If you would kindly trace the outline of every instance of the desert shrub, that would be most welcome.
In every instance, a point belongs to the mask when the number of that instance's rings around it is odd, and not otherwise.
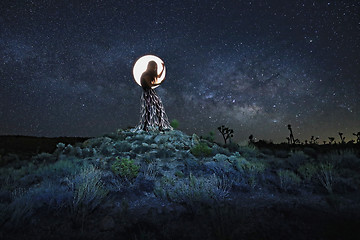
[[[12,193],[12,202],[8,205],[3,205],[3,209],[1,210],[3,217],[4,215],[4,220],[6,219],[8,220],[6,224],[8,227],[12,228],[16,228],[21,225],[25,223],[32,215],[34,211],[34,202],[31,198],[32,196],[27,189],[21,188],[16,188]]]
[[[96,154],[96,150],[92,148],[91,148],[86,147],[79,150],[81,150],[81,156],[84,158],[94,156]]]
[[[179,121],[175,119],[173,119],[170,124],[172,128],[173,127],[174,129],[178,129],[179,125]]]
[[[324,164],[326,163],[330,163],[335,166],[337,166],[341,165],[343,159],[342,156],[335,151],[332,151],[326,154],[319,155],[318,159],[319,161],[320,162]]]
[[[20,161],[20,157],[16,154],[12,153],[6,153],[8,154],[1,153],[0,156],[0,167],[6,166],[9,163],[15,162],[15,163]],[[0,150],[1,152],[1,148]]]
[[[280,184],[280,188],[285,191],[287,191],[292,187],[299,184],[301,181],[301,179],[293,172],[289,170],[282,170],[282,169],[276,172],[279,178]]]
[[[58,181],[44,181],[39,185],[30,189],[30,191],[33,197],[32,198],[38,207],[45,205],[49,210],[53,210],[57,213],[62,210],[69,206],[69,201],[71,200],[72,194],[68,189],[67,185],[63,185]]]
[[[227,150],[228,148],[230,152],[235,152],[239,150],[239,145],[237,143],[233,143],[231,142],[229,143],[224,145],[225,148],[226,146]]]
[[[125,141],[120,141],[122,142],[117,142],[114,146],[115,149],[120,152],[127,152],[131,151],[132,147],[131,149],[131,144]]]
[[[174,175],[179,178],[183,178],[184,177],[184,173],[181,171],[176,171]]]
[[[195,177],[194,175],[190,174],[188,178],[182,178],[180,181],[176,179],[166,179],[161,183],[161,187],[163,190],[163,197],[166,196],[168,200],[182,204],[189,208],[190,210],[195,211],[199,203],[200,204],[207,204],[212,205],[212,204],[221,202],[225,200],[229,197],[229,191],[231,187],[231,183],[219,177],[214,174],[210,176],[204,177]]]
[[[225,155],[230,156],[231,154],[229,150],[225,148],[223,148],[215,144],[214,144],[212,148],[212,155],[220,154],[224,154]]]
[[[207,136],[204,136],[204,139],[212,143],[215,141],[215,133],[212,131],[210,131]]]
[[[298,151],[291,153],[291,154],[287,159],[288,162],[293,169],[296,169],[301,165],[305,164],[308,160],[309,157],[304,152],[300,151]]]
[[[151,147],[146,144],[142,144],[140,145],[139,145],[133,149],[133,152],[138,153],[145,153],[151,150]]]
[[[56,152],[57,152],[61,153],[65,148],[66,145],[63,143],[59,142],[56,146]]]
[[[155,154],[155,157],[158,158],[169,158],[174,156],[175,155],[174,151],[164,148],[165,149],[158,149]]]
[[[249,163],[245,158],[241,157],[240,157],[238,158],[234,161],[233,162],[233,167],[237,170],[241,172],[243,172],[245,167],[244,165],[250,164]]]
[[[261,153],[262,153],[266,155],[273,155],[273,151],[271,149],[267,148],[263,148],[261,149]]]
[[[350,149],[346,151],[344,151],[341,153],[342,157],[342,162],[341,166],[344,167],[351,169],[358,170],[360,170],[360,157],[358,156],[357,155],[355,151]]]
[[[259,150],[253,145],[250,145],[246,146],[240,146],[238,150],[238,151],[241,155],[247,159],[250,158],[254,158],[258,156],[259,154]]]
[[[302,165],[301,165],[297,170],[300,175],[304,181],[309,182],[311,182],[312,178],[314,177],[318,170],[316,165],[312,163],[306,163]]]
[[[101,180],[101,171],[96,169],[95,169],[93,165],[85,165],[78,174],[72,176],[66,179],[66,182],[71,191],[73,195],[71,199],[70,206],[70,212],[72,216],[75,223],[77,224],[81,223],[82,224],[84,223],[85,217],[95,210],[101,203],[108,192],[105,188],[103,183]]]
[[[44,178],[48,178],[53,179],[61,177],[65,177],[70,175],[74,175],[76,172],[80,170],[83,164],[83,162],[78,159],[70,159],[67,158],[59,160],[52,164],[45,164],[41,165],[38,169],[34,171],[34,174],[40,176]]]
[[[317,154],[317,151],[313,148],[309,147],[305,147],[303,150],[304,153],[309,156],[313,158],[316,158]]]
[[[12,203],[6,208],[10,213],[10,224],[15,226],[20,223],[29,218],[34,211],[35,210],[43,206],[46,206],[48,210],[55,210],[55,213],[57,213],[61,210],[68,207],[72,194],[68,191],[68,187],[52,181],[45,181],[33,187],[29,188],[17,188],[12,191]]]
[[[320,163],[319,165],[318,178],[323,187],[328,191],[328,193],[332,194],[333,190],[332,188],[334,180],[334,175],[335,169],[334,171],[334,166],[332,163],[326,162],[328,163]]]
[[[16,187],[19,180],[35,171],[36,167],[33,163],[29,162],[31,163],[23,163],[24,165],[17,169],[15,169],[12,167],[4,167],[0,168],[0,184],[1,188],[10,190],[12,191]]]
[[[251,188],[255,188],[255,187],[258,183],[260,175],[264,173],[265,169],[265,164],[264,164],[260,162],[250,162],[248,161],[244,158],[241,157],[236,159],[233,163],[234,168],[242,173],[243,173],[246,178],[247,183]]]
[[[264,160],[264,162],[266,162],[268,166],[275,170],[280,169],[284,169],[288,168],[288,165],[284,159],[278,158],[274,156],[268,155]]]
[[[100,148],[102,147],[100,146],[106,144],[111,144],[111,143],[113,140],[111,138],[107,137],[99,137],[97,138],[91,138],[82,143],[83,147]]]
[[[137,177],[140,167],[134,163],[134,161],[128,158],[123,158],[121,159],[118,157],[117,156],[114,162],[111,166],[111,170],[117,175],[128,180],[131,180]]]
[[[7,203],[1,203],[0,201],[0,226],[4,226],[2,225],[8,220],[9,216],[9,208]]]
[[[290,153],[286,150],[275,150],[274,153],[275,156],[279,158],[288,158],[289,154]]]
[[[146,165],[144,171],[144,178],[147,180],[154,180],[156,179],[156,175],[160,172],[159,171],[158,167],[156,163],[150,163]]]
[[[0,168],[0,188],[4,190],[7,190],[12,188],[15,181],[14,182],[14,177],[11,173],[13,169],[14,168]]]
[[[192,156],[191,158],[187,158],[183,160],[185,168],[188,172],[199,170],[202,166],[198,160]]]
[[[74,156],[76,155],[75,147],[74,147],[70,144],[69,144],[63,149],[62,153],[69,156],[71,155]]]
[[[242,164],[241,168],[242,168],[244,172],[251,174],[252,173],[260,173],[265,171],[265,165],[263,163],[259,162],[250,162],[248,161],[243,164]]]
[[[37,163],[45,162],[48,163],[56,161],[56,157],[55,155],[48,153],[43,153],[45,152],[41,153],[37,155],[32,157],[31,160]]]
[[[265,166],[263,163],[259,162],[249,162],[248,164],[244,164],[243,167],[243,169],[247,175],[248,180],[247,178],[248,183],[251,188],[255,188],[259,181],[259,177],[263,174],[265,170]]]
[[[190,150],[191,154],[192,154],[196,157],[207,157],[212,155],[212,150],[206,143],[202,143],[202,142],[196,145],[192,148]]]
[[[114,151],[114,147],[112,142],[110,138],[106,137],[105,137],[103,142],[98,149],[101,154],[105,156],[111,155]],[[106,138],[106,142],[105,140]]]
[[[107,179],[106,184],[106,189],[112,192],[117,192],[121,191],[124,187],[123,181],[120,180],[122,179],[112,177],[112,178]]]

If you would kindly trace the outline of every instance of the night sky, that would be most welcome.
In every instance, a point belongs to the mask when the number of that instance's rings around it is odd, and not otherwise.
[[[352,133],[360,132],[360,4],[359,0],[349,1],[288,1],[214,1],[210,0],[194,1],[155,0],[131,1],[100,0],[96,1],[67,1],[43,0],[23,1],[1,0],[0,5],[0,135],[65,136],[97,136],[138,124],[140,115],[140,99],[142,90],[132,78],[132,66],[137,58],[146,54],[154,54],[163,59],[167,68],[166,79],[156,90],[163,102],[169,119],[177,119],[180,124],[179,129],[188,134],[206,135],[214,130],[219,140],[218,126],[225,125],[233,129],[235,141],[247,140],[252,133],[256,138],[284,142],[288,134],[287,124],[293,125],[294,137],[303,141],[313,136],[320,136],[320,143],[332,136],[339,142],[338,132],[343,132],[346,140],[353,139]]]

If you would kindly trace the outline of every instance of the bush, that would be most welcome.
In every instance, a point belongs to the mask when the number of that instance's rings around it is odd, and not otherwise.
[[[307,163],[305,164],[300,166],[297,171],[303,179],[303,180],[307,182],[311,182],[311,181],[313,177],[317,172],[317,166],[312,163]]]
[[[56,157],[57,158],[55,155],[48,153],[43,153],[45,152],[41,153],[37,155],[32,157],[31,160],[36,163],[45,163],[43,162],[50,163],[56,161]]]
[[[293,168],[291,169],[296,169],[300,167],[298,166],[305,164],[308,160],[309,157],[304,152],[300,151],[296,151],[296,152],[291,153],[287,160],[290,165]]]
[[[112,164],[111,169],[116,175],[120,175],[119,176],[128,180],[131,180],[137,177],[140,168],[138,165],[134,164],[133,160],[131,160],[128,158],[124,158],[120,159],[119,157],[116,157],[116,159],[114,163]]]
[[[16,229],[19,225],[24,223],[30,218],[34,211],[34,201],[30,198],[32,197],[31,193],[27,190],[22,188],[16,188],[12,193],[12,203],[6,207],[1,212],[10,220],[6,223],[12,228]]]
[[[239,149],[239,145],[237,143],[233,143],[231,142],[229,143],[224,145],[225,149],[226,148],[231,152],[237,152]]]
[[[175,129],[177,129],[179,126],[179,121],[175,119],[173,119],[170,124],[172,128],[173,127]]]
[[[275,150],[274,155],[279,158],[288,158],[289,154],[290,153],[286,150]]]
[[[67,158],[64,159],[60,160],[59,160],[52,164],[45,164],[41,165],[38,169],[34,171],[34,174],[44,178],[55,179],[55,178],[64,177],[71,175],[73,175],[78,171],[79,171],[83,163],[83,162],[78,159],[71,160]]]
[[[258,179],[261,173],[262,174],[265,170],[265,166],[263,163],[257,162],[250,162],[248,161],[244,158],[238,158],[233,163],[234,168],[244,174],[247,178],[247,183],[251,188],[255,188],[258,183]]]
[[[101,180],[101,171],[95,169],[93,165],[88,165],[81,169],[80,173],[69,178],[67,178],[67,183],[70,189],[73,194],[70,204],[70,210],[75,224],[84,223],[85,217],[96,209],[104,199],[108,192],[104,187],[104,185]]]
[[[69,203],[72,198],[72,194],[67,186],[63,185],[59,182],[49,181],[44,181],[39,185],[30,189],[32,195],[34,196],[32,201],[36,202],[37,206],[40,207],[44,205],[49,209],[53,210],[57,213],[62,210],[68,207]]]
[[[194,146],[194,147],[190,149],[191,154],[192,154],[196,157],[207,157],[212,155],[212,149],[205,143],[200,143]]]
[[[237,158],[234,162],[233,160],[233,167],[237,170],[243,173],[246,167],[245,166],[245,165],[249,165],[250,164],[245,158],[241,157]]]
[[[215,141],[215,133],[212,131],[210,131],[208,135],[204,137],[204,139],[212,143]]]
[[[280,188],[285,191],[289,191],[288,190],[295,185],[299,184],[301,180],[295,173],[289,170],[278,170],[277,173],[279,177],[280,183]]]
[[[141,145],[139,145],[133,149],[134,154],[135,153],[142,154],[147,152],[151,150],[151,147],[146,144],[143,145],[142,143]]]
[[[249,146],[243,146],[239,147],[239,152],[241,155],[242,156],[246,158],[254,158],[258,156],[259,155],[259,151],[256,147],[252,145],[247,145]]]
[[[174,151],[164,148],[165,149],[157,149],[156,154],[155,152],[155,157],[158,158],[163,158],[161,159],[173,157],[175,155]]]
[[[150,163],[146,165],[144,171],[144,177],[146,180],[150,180],[151,181],[156,179],[156,177],[159,173],[159,169],[156,163]]]
[[[333,151],[332,151],[325,155],[322,155],[320,159],[321,162],[327,162],[331,163],[335,166],[345,168],[356,170],[360,170],[360,158],[358,157],[357,156],[356,152],[352,149],[343,149],[345,150]]]
[[[127,152],[131,151],[132,147],[131,149],[131,144],[125,141],[120,141],[122,142],[117,142],[114,147],[117,151],[122,152]]]
[[[320,165],[319,163],[319,168],[318,177],[322,185],[328,192],[328,193],[332,194],[332,189],[334,174],[334,165],[331,163],[321,163]]]
[[[231,187],[230,183],[224,180],[224,178],[220,178],[214,174],[210,176],[206,177],[196,177],[190,173],[189,178],[184,178],[180,180],[176,179],[167,179],[163,180],[160,187],[162,190],[158,188],[158,193],[162,193],[162,197],[166,197],[171,201],[183,204],[187,207],[192,211],[196,210],[199,203],[204,204],[212,205],[212,204],[221,202],[225,200],[229,197],[229,191]]]

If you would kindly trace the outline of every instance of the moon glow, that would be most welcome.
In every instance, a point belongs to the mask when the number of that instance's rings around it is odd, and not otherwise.
[[[157,65],[157,72],[159,75],[162,70],[162,63],[164,63],[159,57],[152,55],[147,55],[140,57],[135,63],[133,69],[133,75],[134,79],[139,86],[141,86],[141,82],[140,79],[142,74],[146,71],[148,63],[151,61],[155,61]],[[156,83],[160,83],[165,79],[166,69],[164,65],[164,70],[161,77],[159,78],[158,79]],[[158,86],[154,86],[152,87],[153,89],[159,86],[158,84]]]

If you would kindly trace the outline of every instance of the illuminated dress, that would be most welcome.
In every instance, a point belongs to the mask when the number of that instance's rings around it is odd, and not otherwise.
[[[140,122],[136,129],[137,130],[151,131],[160,130],[160,131],[173,129],[170,125],[164,107],[160,98],[152,87],[160,84],[154,84],[158,76],[157,73],[157,66],[155,62],[149,62],[147,70],[142,74],[141,79],[141,85],[143,89],[141,100],[140,118]]]

